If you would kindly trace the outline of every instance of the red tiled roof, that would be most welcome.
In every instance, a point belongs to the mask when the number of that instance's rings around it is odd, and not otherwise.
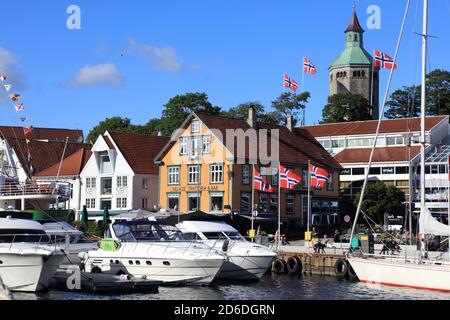
[[[79,175],[89,159],[92,153],[90,150],[92,148],[89,146],[83,146],[77,151],[71,155],[65,158],[62,163],[59,175],[62,176],[77,176]],[[59,162],[49,168],[37,173],[36,176],[47,177],[57,177],[60,165],[60,164]]]
[[[30,140],[44,140],[61,141],[65,141],[68,136],[70,142],[76,142],[80,143],[83,142],[83,134],[82,130],[65,129],[51,128],[33,128],[33,131],[31,135],[27,137]],[[0,126],[0,135],[6,138],[12,138],[25,139],[23,127],[18,127]]]
[[[347,122],[342,123],[326,124],[311,126],[305,126],[301,128],[310,131],[312,136],[317,137],[335,136],[346,135],[371,134],[375,134],[378,122],[378,120],[373,120],[369,121]],[[396,133],[412,131],[420,131],[420,118],[410,118],[408,119],[403,119],[383,120],[381,124],[380,133]],[[435,116],[426,118],[426,131],[430,130],[435,126],[446,118],[446,116]]]
[[[103,136],[103,137],[106,143],[111,150],[114,150],[115,148],[112,142],[111,141],[108,136],[104,135]]]
[[[167,143],[171,139],[167,137],[153,136],[147,135],[126,133],[110,132],[112,139],[136,174],[158,174],[158,166],[154,163],[154,159],[156,156]]]
[[[417,156],[420,152],[420,146],[411,147],[410,155],[409,157],[408,147],[404,146],[399,147],[383,147],[375,149],[374,153],[373,162],[391,162],[408,161],[412,159]],[[354,149],[346,149],[336,155],[335,158],[338,162],[342,164],[351,163],[367,163],[369,160],[371,148],[358,148]]]
[[[268,125],[260,124],[257,129],[267,129],[270,136],[270,129],[279,129],[280,140],[279,147],[279,158],[282,163],[295,165],[298,164],[305,165],[310,160],[319,165],[334,169],[342,169],[339,164],[306,130],[299,129],[292,132],[284,127],[272,125]],[[245,131],[251,128],[247,121],[226,117],[201,114],[197,114],[198,118],[211,130],[219,130],[222,135],[222,142],[227,146],[227,138],[226,129],[241,129]],[[229,150],[234,153],[234,157],[238,157],[237,146],[237,138],[234,144],[234,150]],[[249,154],[249,146],[246,142],[245,151],[245,156],[248,160]],[[267,148],[267,153],[271,155],[271,146],[269,142]],[[258,134],[258,142],[260,138]]]
[[[66,143],[62,141],[48,141],[32,140],[27,146],[26,140],[24,139],[8,138],[7,141],[11,148],[13,148],[18,158],[20,163],[24,169],[26,174],[30,177],[30,165],[28,161],[28,151],[32,158],[32,163],[35,169],[35,174],[36,174],[45,170],[60,162],[64,152],[65,145]],[[68,142],[65,153],[65,157],[69,157],[81,148],[90,148],[90,146],[85,144]]]

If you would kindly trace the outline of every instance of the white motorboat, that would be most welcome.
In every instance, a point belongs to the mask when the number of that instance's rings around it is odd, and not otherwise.
[[[63,252],[50,244],[48,235],[45,232],[41,224],[35,221],[18,219],[4,218],[0,218],[0,277],[4,283],[11,291],[34,292],[46,289],[50,283],[56,271],[64,257]]]
[[[194,240],[199,240],[212,248],[226,252],[229,259],[218,276],[218,279],[258,280],[265,274],[272,262],[276,257],[276,253],[265,246],[249,242],[243,238],[237,230],[224,222],[194,221],[185,221],[176,225],[182,231],[184,236]]]
[[[348,255],[348,260],[359,280],[363,282],[380,284],[450,292],[450,263],[440,260],[427,258],[426,246],[425,241],[421,245],[421,251],[418,252],[419,258],[398,257],[374,256],[353,253]],[[435,219],[426,205],[425,187],[425,161],[426,141],[425,136],[426,96],[426,72],[427,52],[428,0],[424,0],[423,10],[424,10],[423,18],[422,67],[421,110],[421,164],[420,179],[421,191],[420,216],[419,223],[420,229],[419,233],[423,239],[428,235],[436,235],[450,237],[450,226],[443,224]],[[370,170],[371,156],[369,163],[369,167],[366,171],[366,175],[352,231],[353,236],[355,228],[359,215],[366,185],[368,180],[368,173]],[[372,149],[372,155],[377,140],[376,138]],[[378,129],[376,135],[378,139]]]
[[[82,258],[85,272],[100,272],[118,275],[123,274],[128,274],[138,278],[143,278],[161,281],[165,284],[188,285],[209,285],[216,277],[227,260],[226,255],[198,242],[185,240],[177,228],[160,222],[145,220],[139,221],[125,221],[115,222],[109,226],[108,236],[112,240],[104,239],[99,243],[100,249],[88,251]]]
[[[49,236],[52,243],[58,248],[64,251],[65,257],[61,265],[62,267],[66,267],[70,265],[79,265],[81,261],[78,255],[82,252],[86,252],[98,248],[97,242],[91,240],[81,231],[65,222],[56,221],[54,222],[46,222],[42,223],[44,230]]]

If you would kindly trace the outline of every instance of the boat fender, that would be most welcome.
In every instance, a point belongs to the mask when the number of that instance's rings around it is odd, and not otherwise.
[[[301,274],[302,270],[302,264],[300,259],[296,256],[293,256],[288,258],[286,266],[287,266],[287,270],[289,273],[290,274]]]
[[[91,273],[97,274],[102,273],[102,270],[97,266],[96,266],[92,268]]]
[[[80,263],[79,268],[81,272],[84,272],[85,270],[85,263]]]
[[[347,273],[350,280],[354,281],[359,280],[354,270],[348,261],[347,262],[347,267],[348,271]]]
[[[222,251],[226,253],[228,251],[229,243],[229,239],[228,239],[223,243],[222,250]]]
[[[341,279],[345,277],[347,275],[348,271],[348,266],[345,260],[340,259],[338,260],[337,260],[334,266],[335,273],[338,278]]]
[[[286,273],[286,263],[284,260],[280,259],[276,259],[272,264],[272,272],[276,273],[277,274],[282,274]]]

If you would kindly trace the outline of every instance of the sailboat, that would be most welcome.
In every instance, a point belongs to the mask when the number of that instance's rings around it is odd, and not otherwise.
[[[394,286],[450,292],[450,262],[439,261],[427,258],[424,246],[422,244],[421,253],[417,258],[413,258],[394,256],[390,257],[382,256],[366,256],[362,254],[348,253],[347,257],[348,261],[361,282]],[[422,55],[422,81],[421,104],[421,178],[421,200],[419,226],[420,224],[419,232],[422,237],[427,235],[446,236],[450,236],[450,226],[441,223],[434,218],[429,210],[425,205],[425,120],[426,112],[425,108],[426,98],[426,74],[427,52],[428,10],[428,0],[424,0]],[[360,210],[359,205],[352,232],[352,238]]]

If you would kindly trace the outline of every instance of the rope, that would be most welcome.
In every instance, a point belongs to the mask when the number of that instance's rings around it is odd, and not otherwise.
[[[390,72],[389,78],[385,94],[384,96],[382,108],[378,122],[375,137],[371,151],[367,170],[366,170],[364,183],[361,192],[356,214],[352,228],[350,239],[350,246],[351,244],[351,240],[353,237],[358,219],[361,211],[364,195],[367,187],[368,181],[369,172],[372,165],[374,153],[379,135],[384,112],[389,94],[393,76],[395,69],[396,68],[392,68]],[[399,36],[397,42],[394,58],[393,65],[395,65],[397,61],[398,54],[403,36],[406,22],[408,16],[411,0],[408,0],[405,11]]]

